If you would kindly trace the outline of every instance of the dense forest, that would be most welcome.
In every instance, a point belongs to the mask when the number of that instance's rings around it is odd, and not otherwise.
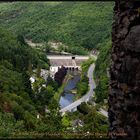
[[[42,55],[44,54],[41,55],[29,47],[18,41],[14,34],[10,33],[5,30],[1,29],[0,32],[0,55],[1,53],[0,62],[0,101],[1,99],[0,106],[0,119],[1,123],[0,128],[0,132],[1,136],[7,136],[14,132],[30,130],[43,129],[41,128],[40,127],[40,123],[42,123],[41,127],[46,123],[42,120],[37,120],[36,116],[37,116],[38,112],[39,114],[44,113],[43,108],[43,106],[47,105],[47,101],[48,103],[52,97],[54,93],[54,89],[49,85],[48,84],[46,89],[42,88],[40,92],[41,94],[42,97],[39,96],[40,94],[36,93],[32,90],[31,85],[29,78],[30,78],[30,73],[29,68],[31,64],[33,69],[38,67],[38,65],[41,67],[43,63],[50,65],[49,64],[47,58]],[[49,129],[54,129],[54,131],[56,126],[57,128],[57,122],[53,128],[46,127]],[[53,104],[50,103],[51,108],[53,108]],[[53,101],[54,105],[58,104]],[[47,118],[48,117],[44,118],[47,122]],[[53,127],[53,124],[49,126]],[[44,94],[47,92],[49,94]],[[43,59],[46,58],[46,60]]]
[[[112,18],[112,8],[113,4],[110,2],[84,2],[86,3],[80,2],[37,2],[39,3],[34,2],[30,2],[26,3],[17,2],[15,3],[5,3],[0,5],[0,26],[5,27],[11,31],[17,33],[15,34],[21,35],[25,38],[30,40],[30,39],[34,42],[46,42],[51,40],[54,41],[59,41],[65,43],[69,46],[72,51],[81,50],[82,52],[82,48],[91,49],[96,48],[98,43],[104,42],[110,35],[111,30]]]
[[[59,112],[59,106],[57,101],[53,98],[57,92],[59,86],[49,76],[47,80],[48,84],[39,77],[40,68],[43,68],[48,70],[50,65],[48,60],[44,51],[32,48],[26,44],[25,39],[30,40],[36,43],[47,43],[48,41],[57,42],[62,42],[69,47],[66,51],[76,54],[84,54],[93,49],[97,49],[100,53],[96,62],[96,66],[94,75],[97,83],[97,87],[95,91],[96,95],[96,103],[103,103],[107,96],[108,80],[107,73],[107,69],[109,62],[109,52],[111,44],[110,36],[112,20],[113,2],[36,2],[13,2],[11,3],[1,3],[0,8],[0,80],[0,136],[5,137],[12,136],[12,134],[22,132],[65,132],[67,127],[71,127],[71,120],[77,116],[84,120],[85,124],[82,130],[77,127],[77,131],[88,131],[89,127],[90,127],[97,132],[106,132],[107,124],[105,118],[97,113],[95,109],[90,105],[81,105],[81,112],[86,109],[87,110],[86,115],[76,112],[72,115],[71,113],[67,116],[62,117]],[[77,86],[79,90],[79,94],[83,95],[86,90],[87,92],[87,79],[83,78]],[[37,69],[37,81],[33,91],[29,78],[33,73],[33,69]],[[50,112],[46,114],[44,107],[47,105]],[[96,130],[92,125],[93,120],[96,127]],[[96,119],[92,118],[88,118],[93,114]],[[46,87],[38,87],[45,83]],[[86,71],[88,71],[86,67],[82,66]],[[26,137],[32,137],[29,133]],[[40,119],[36,118],[39,113]],[[102,126],[99,124],[105,124]]]

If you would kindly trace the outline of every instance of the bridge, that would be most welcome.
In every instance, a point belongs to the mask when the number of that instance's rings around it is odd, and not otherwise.
[[[81,66],[80,66],[82,62],[87,60],[91,57],[89,56],[81,56],[77,55],[73,56],[72,54],[72,56],[60,55],[48,55],[47,57],[50,61],[51,66],[50,68],[50,72],[55,73],[57,72],[59,68],[63,65],[65,67],[70,70],[74,70],[76,69],[80,70],[81,68]],[[89,89],[88,93],[79,99],[69,105],[65,107],[58,111],[62,114],[62,115],[66,113],[65,112],[73,111],[77,110],[77,106],[78,106],[83,102],[88,102],[91,97],[93,96],[94,92],[93,90],[96,88],[95,82],[93,78],[93,73],[95,66],[94,62],[89,68],[88,71],[87,75],[89,79]],[[99,112],[103,115],[107,117],[108,116],[107,111],[106,111],[102,109],[100,109]],[[97,55],[93,55],[91,56],[95,58],[95,60],[97,59]],[[95,102],[94,104],[96,105]]]
[[[60,112],[63,114],[68,111],[71,111],[76,109],[78,105],[79,106],[82,102],[87,102],[93,94],[93,90],[96,86],[95,87],[95,83],[93,79],[93,71],[95,67],[95,64],[92,64],[89,69],[88,71],[89,85],[90,89],[87,94],[82,97],[71,104],[61,109]]]
[[[93,90],[96,88],[95,82],[93,78],[93,73],[95,66],[94,62],[89,68],[87,75],[89,79],[89,86],[90,88],[87,94],[82,97],[69,105],[61,109],[59,112],[63,114],[62,115],[66,114],[64,113],[69,111],[73,111],[77,110],[77,106],[79,106],[82,102],[86,102],[90,100],[89,99],[93,96],[94,92]],[[103,115],[107,117],[108,116],[107,111],[106,111],[102,109],[100,109],[99,112]],[[95,103],[94,103],[95,105],[97,104]]]

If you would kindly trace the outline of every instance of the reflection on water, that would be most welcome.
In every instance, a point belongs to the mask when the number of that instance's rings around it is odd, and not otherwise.
[[[64,91],[60,99],[59,103],[61,108],[63,108],[67,106],[73,102],[74,100],[75,93],[74,95],[70,90],[75,89],[77,83],[80,79],[80,75],[77,71],[77,73],[71,72],[70,74],[74,77],[70,79],[64,89]]]

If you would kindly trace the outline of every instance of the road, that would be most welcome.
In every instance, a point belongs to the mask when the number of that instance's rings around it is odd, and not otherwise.
[[[82,102],[87,102],[92,95],[93,95],[94,91],[92,90],[94,90],[96,86],[95,82],[93,78],[93,73],[95,66],[94,62],[93,65],[92,63],[90,67],[89,67],[87,75],[89,79],[89,90],[87,94],[82,97],[71,104],[65,107],[60,110],[61,113],[64,113],[73,109],[80,105]],[[100,109],[99,112],[103,115],[107,117],[108,116],[107,111],[106,111],[102,109]]]

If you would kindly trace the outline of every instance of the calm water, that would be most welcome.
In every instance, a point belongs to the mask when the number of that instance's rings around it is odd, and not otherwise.
[[[64,89],[64,91],[62,95],[61,96],[59,103],[61,108],[63,108],[67,106],[73,102],[74,102],[74,98],[75,94],[74,94],[69,90],[75,89],[77,83],[80,79],[80,74],[76,73],[77,74],[71,73],[73,76],[74,77],[70,79]]]

